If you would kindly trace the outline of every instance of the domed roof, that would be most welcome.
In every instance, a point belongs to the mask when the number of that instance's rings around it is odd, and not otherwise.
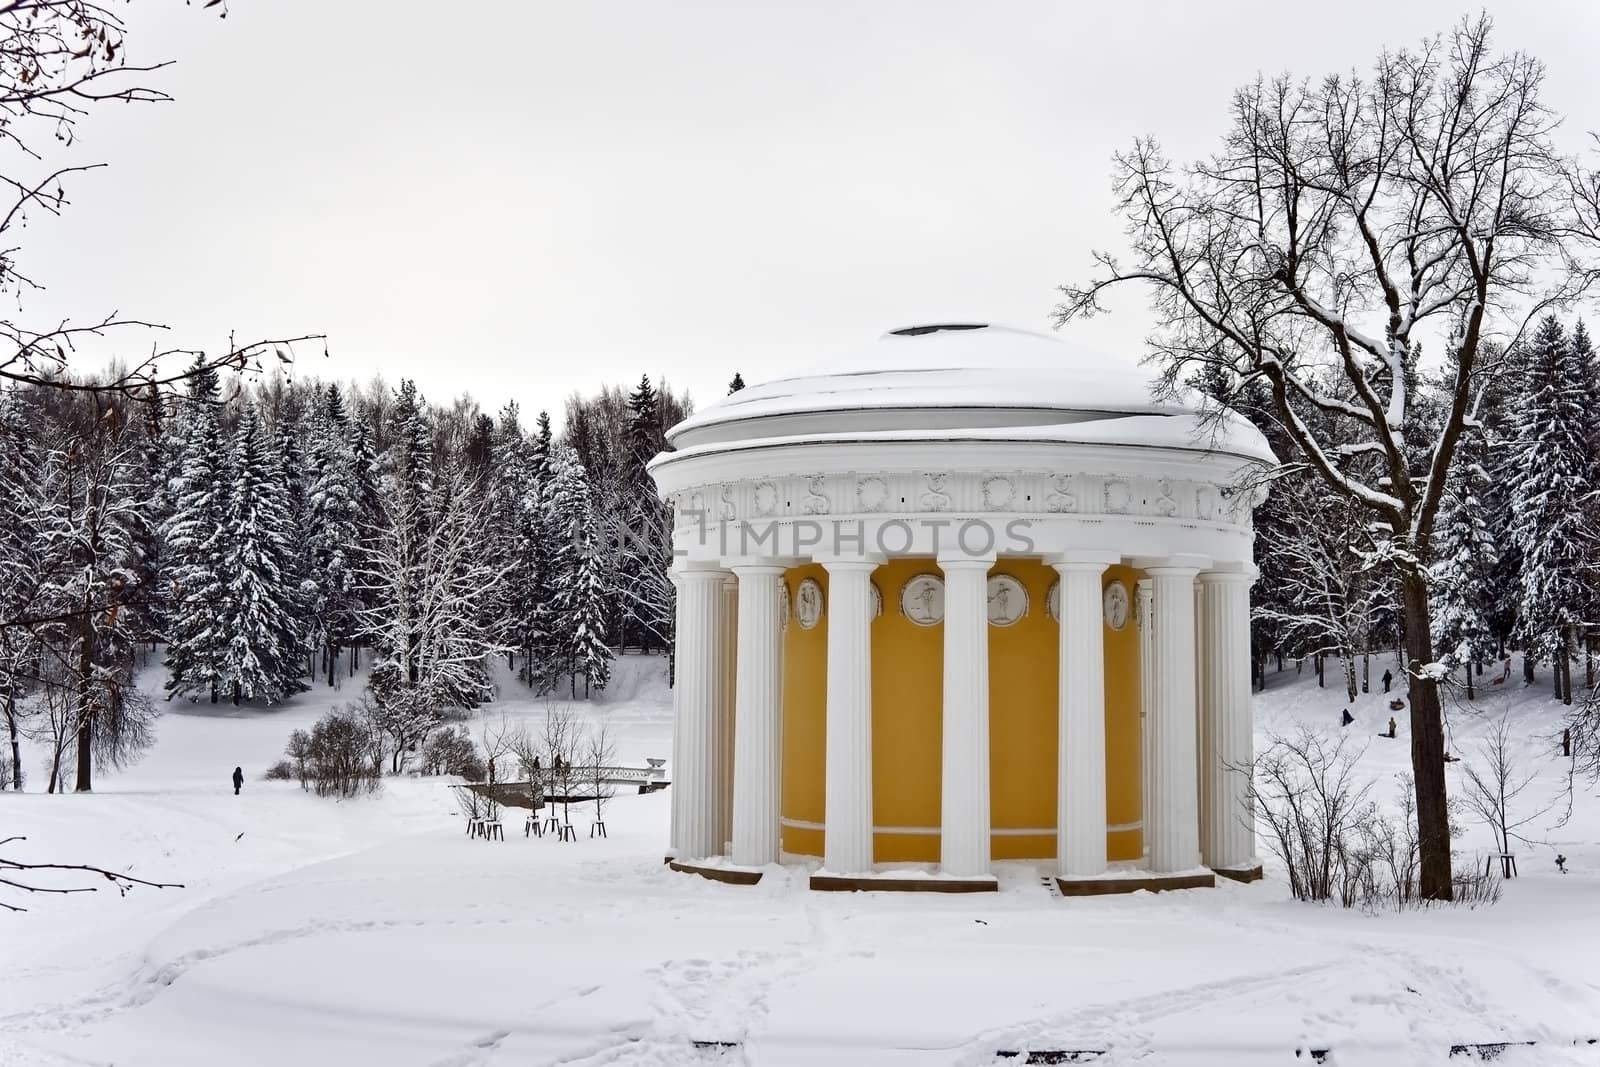
[[[1262,435],[1244,419],[1230,415],[1220,423],[1202,424],[1197,399],[1155,400],[1153,375],[1137,364],[1078,349],[1051,336],[986,323],[949,323],[896,329],[860,348],[797,375],[754,385],[713,403],[672,428],[667,439],[676,450],[713,451],[755,443],[756,439],[891,439],[922,438],[1056,441],[1220,451],[1270,463],[1275,460]]]

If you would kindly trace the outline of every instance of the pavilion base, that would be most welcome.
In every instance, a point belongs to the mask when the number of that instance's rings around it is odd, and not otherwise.
[[[1214,873],[1219,876],[1239,883],[1249,883],[1262,880],[1264,876],[1263,866],[1259,863],[1245,867],[1223,868],[1213,868]]]
[[[737,867],[723,864],[680,861],[669,857],[666,862],[670,869],[677,872],[697,875],[706,879],[732,885],[754,885],[760,882],[764,872],[759,868]]]
[[[928,893],[977,893],[998,891],[998,880],[991,875],[966,878],[929,877],[910,874],[903,876],[887,872],[882,874],[853,876],[818,873],[810,876],[809,888],[820,891],[905,892]]]
[[[1215,877],[1211,871],[1188,871],[1172,873],[1160,873],[1137,871],[1125,875],[1102,877],[1068,877],[1056,876],[1054,880],[1063,897],[1119,894],[1145,891],[1156,892],[1170,890],[1199,888],[1215,888]]]

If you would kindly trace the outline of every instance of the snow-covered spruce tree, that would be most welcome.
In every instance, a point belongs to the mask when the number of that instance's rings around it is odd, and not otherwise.
[[[1554,664],[1557,695],[1570,705],[1570,661],[1576,638],[1589,614],[1594,567],[1600,560],[1589,512],[1598,486],[1595,457],[1591,449],[1592,416],[1588,413],[1597,395],[1592,354],[1577,350],[1554,316],[1547,316],[1518,355],[1517,365],[1524,384],[1524,399],[1514,445],[1511,534],[1520,554],[1520,636],[1533,654]]]
[[[746,385],[740,373],[736,372],[728,387],[728,396],[744,389]]]
[[[630,622],[643,647],[669,644],[673,600],[668,574],[671,563],[671,508],[662,501],[646,468],[648,463],[666,447],[662,400],[645,378],[630,399],[630,418],[628,434],[628,498],[612,510],[626,519],[615,540],[621,554],[619,571],[628,581],[619,583],[616,593],[624,618]]]
[[[519,501],[515,552],[518,560],[519,601],[515,632],[524,657],[520,675],[527,685],[543,694],[553,687],[563,666],[558,629],[559,612],[555,570],[560,538],[551,521],[553,440],[549,413],[541,411],[528,447],[528,480]]]
[[[491,632],[498,643],[507,649],[508,663],[514,664],[514,657],[519,651],[526,654],[525,630],[531,613],[528,597],[532,583],[530,554],[522,550],[521,537],[522,506],[531,481],[529,447],[522,429],[517,403],[509,402],[503,408],[489,438],[487,459],[489,502],[487,525],[483,538],[485,552],[506,567],[504,578],[484,596],[490,619]]]
[[[354,577],[352,588],[357,620],[363,619],[375,603],[363,576],[374,572],[384,535],[386,516],[382,497],[380,467],[375,450],[373,428],[368,424],[369,413],[363,409],[352,412],[350,432],[350,473],[353,489],[353,510],[356,538],[351,547],[350,569]],[[357,621],[351,639],[350,671],[353,676],[358,666],[359,652],[364,640],[365,624]]]
[[[1394,566],[1401,593],[1423,899],[1450,899],[1453,894],[1441,707],[1436,682],[1422,668],[1434,662],[1428,574],[1436,560],[1435,529],[1461,431],[1484,383],[1480,374],[1488,337],[1518,335],[1536,283],[1564,277],[1563,243],[1578,225],[1555,192],[1568,190],[1567,165],[1549,138],[1556,119],[1539,102],[1543,66],[1529,55],[1493,51],[1487,16],[1419,47],[1380,55],[1372,78],[1260,79],[1235,93],[1229,130],[1217,152],[1189,166],[1175,166],[1149,138],[1116,156],[1118,198],[1131,244],[1130,258],[1098,253],[1095,277],[1065,288],[1058,323],[1095,313],[1105,291],[1131,281],[1152,289],[1154,357],[1171,383],[1185,382],[1203,365],[1220,364],[1243,381],[1268,383],[1276,417],[1296,447],[1292,460],[1315,472],[1331,495],[1359,504],[1382,538],[1374,555]],[[1424,335],[1441,338],[1436,360],[1446,380],[1446,400],[1434,433],[1423,436],[1406,372]],[[1314,414],[1343,429],[1334,439],[1319,430]]]
[[[220,619],[227,642],[223,656],[222,685],[234,704],[259,698],[269,704],[306,689],[301,651],[301,633],[295,613],[299,591],[294,584],[295,552],[291,507],[279,468],[253,405],[244,410],[234,439],[231,461],[232,483],[228,500],[223,571],[224,596]]]
[[[167,485],[173,508],[162,531],[166,569],[168,625],[168,696],[192,693],[208,694],[213,704],[220,698],[227,638],[223,622],[225,591],[223,578],[228,481],[220,420],[217,374],[197,364],[189,380],[189,395],[182,409],[176,474]]]
[[[1496,550],[1485,520],[1483,489],[1488,485],[1482,427],[1470,426],[1451,474],[1438,522],[1436,561],[1430,569],[1432,585],[1432,620],[1435,651],[1441,663],[1462,668],[1468,700],[1475,697],[1473,671],[1496,652],[1490,619]]]
[[[69,725],[76,756],[74,780],[76,792],[91,792],[94,769],[119,765],[147,747],[154,714],[146,697],[133,684],[137,605],[140,599],[138,550],[147,502],[141,492],[134,455],[120,444],[113,432],[102,427],[88,437],[75,437],[49,452],[44,469],[46,505],[41,517],[42,615],[48,620],[37,627],[44,679],[59,689],[57,705],[71,710],[58,724]],[[60,784],[52,778],[51,792]]]
[[[339,654],[356,636],[360,606],[356,589],[362,539],[357,520],[357,483],[351,446],[349,421],[338,385],[332,383],[322,390],[310,430],[306,538],[311,594],[307,605],[311,632],[319,639],[322,672],[329,686],[334,685]]]
[[[577,556],[576,586],[569,618],[572,625],[571,644],[573,651],[574,676],[573,695],[576,696],[576,679],[581,676],[584,682],[584,695],[587,699],[593,691],[603,690],[609,681],[612,655],[605,638],[605,592],[598,554],[594,551],[595,536],[592,516],[582,533],[583,541],[574,546]]]
[[[562,446],[552,452],[550,483],[547,504],[547,529],[551,537],[550,582],[554,592],[551,633],[551,652],[561,671],[569,676],[569,686],[575,696],[578,652],[577,639],[581,603],[580,574],[586,557],[592,561],[594,554],[587,535],[592,519],[592,504],[585,470],[574,449]]]
[[[28,667],[37,657],[36,621],[42,612],[44,484],[43,421],[29,389],[13,388],[0,390],[0,704],[10,756],[8,780],[0,780],[0,788],[22,789],[23,773],[20,739],[26,706],[23,702]]]
[[[286,606],[294,629],[298,668],[304,677],[315,679],[317,673],[315,656],[321,645],[322,634],[312,635],[312,606],[318,591],[311,572],[309,523],[310,512],[308,482],[301,439],[301,404],[298,391],[288,390],[272,424],[268,456],[270,477],[281,493],[285,519],[284,532],[288,550],[282,564]]]

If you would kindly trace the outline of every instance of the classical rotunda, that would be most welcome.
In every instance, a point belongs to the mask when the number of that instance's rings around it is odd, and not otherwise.
[[[813,889],[992,890],[994,861],[1034,861],[1049,868],[1067,895],[1213,885],[1214,873],[1243,880],[1260,876],[1244,773],[1252,754],[1248,612],[1257,475],[1273,458],[1263,438],[1243,420],[1203,420],[1195,405],[1152,399],[1150,377],[1131,365],[1080,352],[1049,336],[965,322],[897,329],[831,366],[739,391],[677,424],[650,470],[674,513],[677,654],[670,856],[673,866],[730,882],[755,882],[768,864],[818,859]]]

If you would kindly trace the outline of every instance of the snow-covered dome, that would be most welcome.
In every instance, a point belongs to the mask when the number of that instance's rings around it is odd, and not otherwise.
[[[1197,401],[1155,399],[1153,375],[1138,364],[1078,349],[1054,337],[1008,327],[979,323],[951,323],[897,328],[864,346],[796,375],[759,384],[717,401],[672,428],[667,439],[679,451],[715,452],[789,440],[998,440],[1112,444],[1220,452],[1270,462],[1273,457],[1263,437],[1246,421],[1236,417],[1203,426]]]

